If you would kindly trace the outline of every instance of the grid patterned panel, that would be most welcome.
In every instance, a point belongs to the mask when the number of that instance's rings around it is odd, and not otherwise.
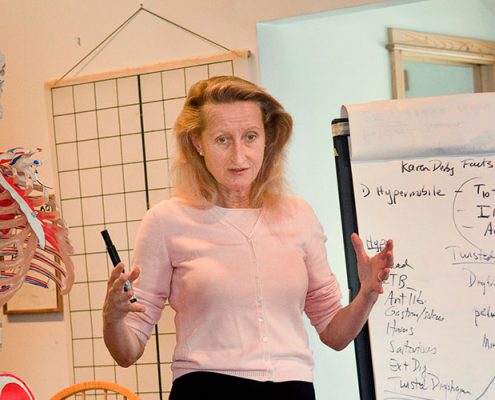
[[[104,345],[102,334],[102,307],[106,290],[106,282],[112,267],[100,234],[103,229],[108,230],[123,262],[130,265],[135,234],[143,215],[149,207],[170,196],[169,168],[175,152],[172,130],[173,124],[183,104],[188,88],[198,80],[217,75],[234,75],[234,62],[231,60],[198,65],[73,84],[52,89],[52,109],[61,205],[64,218],[68,224],[75,251],[73,258],[76,274],[76,280],[69,296],[69,310],[72,340],[73,374],[74,382],[89,380],[106,380],[116,382],[136,392],[144,400],[168,398],[172,379],[170,368],[175,340],[174,313],[168,304],[143,355],[135,365],[125,369],[117,366]]]

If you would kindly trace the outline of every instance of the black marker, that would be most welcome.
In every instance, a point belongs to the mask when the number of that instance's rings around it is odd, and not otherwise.
[[[114,267],[121,262],[120,258],[107,230],[106,229],[100,232],[105,242],[107,251]],[[128,291],[132,289],[132,286],[129,280],[126,280],[124,284],[124,291]],[[132,296],[129,301],[133,303],[137,301],[137,298],[134,296]],[[121,271],[124,273],[124,270]]]

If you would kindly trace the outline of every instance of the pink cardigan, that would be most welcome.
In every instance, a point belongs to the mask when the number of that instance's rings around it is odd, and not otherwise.
[[[147,307],[146,313],[130,313],[126,321],[143,342],[149,339],[154,325],[159,320],[166,299],[176,312],[176,344],[172,367],[174,379],[193,371],[212,371],[262,381],[312,380],[313,361],[302,316],[304,310],[318,332],[322,331],[341,307],[341,293],[337,282],[328,265],[324,243],[326,239],[310,206],[302,200],[288,197],[281,206],[282,212],[275,215],[258,209],[228,209],[216,207],[206,210],[194,209],[175,197],[160,203],[147,212],[141,224],[135,243],[133,263],[143,271],[134,286],[139,301]]]

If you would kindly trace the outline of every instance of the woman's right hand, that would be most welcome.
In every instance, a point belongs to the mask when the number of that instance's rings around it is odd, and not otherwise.
[[[107,283],[107,292],[103,307],[103,314],[105,322],[119,321],[124,319],[129,312],[145,312],[145,307],[138,302],[132,303],[129,301],[133,295],[133,290],[125,291],[124,286],[127,279],[132,283],[138,278],[140,271],[137,267],[133,268],[130,273],[123,273],[125,267],[123,263],[121,262],[113,269]]]
[[[124,290],[125,281],[128,280],[132,283],[137,279],[140,273],[139,268],[133,268],[130,273],[123,273],[124,269],[124,263],[119,263],[112,271],[108,280],[107,287],[107,292],[103,307],[103,333],[104,341],[111,355],[120,366],[127,367],[131,365],[141,356],[144,351],[145,344],[140,341],[136,335],[127,325],[125,319],[126,315],[130,312],[145,312],[145,307],[139,301],[132,303],[129,301],[133,295],[133,290],[126,292]]]

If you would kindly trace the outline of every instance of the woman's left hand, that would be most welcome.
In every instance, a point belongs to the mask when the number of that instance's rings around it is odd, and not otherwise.
[[[383,282],[388,279],[393,262],[393,240],[388,240],[384,248],[372,257],[368,257],[361,239],[356,233],[352,233],[351,240],[356,254],[358,274],[361,285],[361,291],[364,291],[365,296],[371,296],[373,301],[376,301],[379,294],[383,293]]]
[[[320,333],[320,337],[323,343],[336,350],[341,350],[347,346],[360,332],[368,319],[370,313],[380,294],[384,291],[382,286],[383,282],[388,278],[393,264],[393,244],[392,240],[388,240],[384,248],[372,257],[368,256],[362,241],[356,233],[353,233],[351,237],[357,260],[357,266],[361,287],[359,292],[349,304],[338,311],[327,327]]]

